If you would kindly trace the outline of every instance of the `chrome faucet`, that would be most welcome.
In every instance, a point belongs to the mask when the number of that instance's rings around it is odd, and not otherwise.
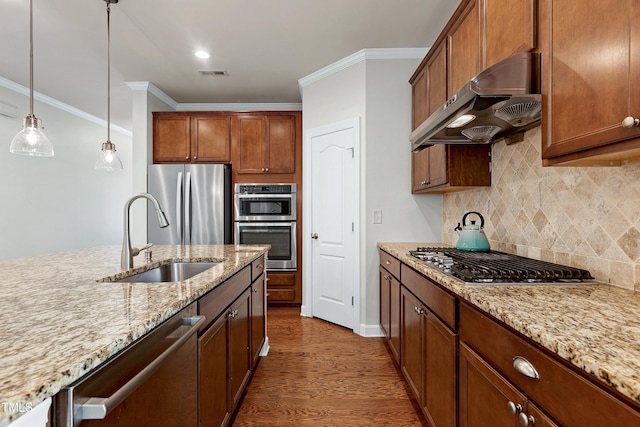
[[[160,228],[164,228],[170,225],[156,198],[150,194],[146,193],[140,193],[132,197],[125,203],[124,212],[124,232],[123,245],[121,255],[121,269],[128,269],[133,267],[133,257],[139,254],[143,250],[149,248],[153,244],[148,244],[141,248],[132,248],[130,237],[130,222],[129,217],[131,204],[137,199],[142,198],[146,198],[154,204],[156,211]]]

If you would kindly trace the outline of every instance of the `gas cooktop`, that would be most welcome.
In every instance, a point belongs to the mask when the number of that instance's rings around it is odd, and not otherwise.
[[[589,271],[496,251],[480,252],[466,251],[453,248],[433,247],[418,247],[415,251],[410,251],[410,255],[427,264],[463,281],[469,285],[591,285],[596,283]]]

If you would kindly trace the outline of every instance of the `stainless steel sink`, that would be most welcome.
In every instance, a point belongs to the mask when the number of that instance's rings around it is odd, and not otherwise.
[[[221,263],[219,262],[171,262],[146,271],[129,276],[116,280],[116,282],[176,282],[186,280]]]

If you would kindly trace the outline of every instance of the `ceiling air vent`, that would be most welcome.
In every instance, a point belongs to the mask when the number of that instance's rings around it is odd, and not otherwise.
[[[198,70],[199,74],[203,76],[215,76],[213,77],[222,76],[227,76],[230,74],[225,70]]]

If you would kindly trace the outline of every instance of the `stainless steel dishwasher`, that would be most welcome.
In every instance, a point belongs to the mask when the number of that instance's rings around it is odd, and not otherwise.
[[[205,317],[196,315],[197,311],[195,302],[180,312],[112,359],[54,396],[53,413],[53,427],[128,426],[180,427],[197,425],[197,331],[203,323]]]

